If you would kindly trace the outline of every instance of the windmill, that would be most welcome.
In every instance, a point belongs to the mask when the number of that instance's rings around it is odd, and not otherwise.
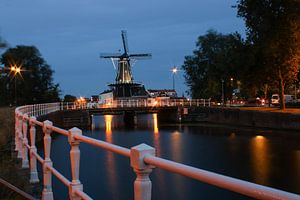
[[[115,98],[141,97],[145,97],[148,95],[143,85],[138,83],[135,83],[133,77],[131,67],[136,60],[147,59],[151,58],[151,54],[130,54],[128,49],[127,34],[125,30],[121,31],[122,40],[124,51],[124,53],[114,53],[106,54],[102,53],[99,58],[110,59],[111,59],[115,68],[116,68],[117,65],[117,72],[115,80],[115,82],[116,83],[108,85],[112,88],[114,95]]]

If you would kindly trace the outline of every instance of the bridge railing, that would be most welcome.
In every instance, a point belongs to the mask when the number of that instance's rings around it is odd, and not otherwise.
[[[210,99],[168,99],[170,98],[162,99],[156,99],[152,98],[154,99],[126,99],[112,100],[105,102],[97,104],[90,104],[92,105],[99,108],[113,108],[142,107],[170,107],[174,106],[179,107],[191,107],[210,106],[211,104]]]
[[[34,105],[18,107],[15,112],[16,116],[15,133],[15,140],[16,150],[18,153],[18,157],[22,159],[22,168],[30,168],[30,182],[33,183],[39,182],[36,164],[38,160],[42,164],[43,174],[43,183],[44,187],[42,193],[43,200],[53,199],[52,182],[52,175],[56,176],[69,190],[70,199],[93,199],[83,192],[83,186],[79,180],[80,166],[80,153],[79,144],[83,142],[129,158],[131,166],[137,177],[133,184],[134,190],[134,200],[151,200],[152,183],[149,176],[153,169],[157,167],[175,173],[206,183],[229,190],[254,198],[261,199],[275,199],[300,200],[300,196],[298,195],[237,179],[210,172],[175,162],[155,156],[155,149],[145,144],[141,144],[130,149],[122,147],[109,143],[82,135],[82,131],[76,127],[66,130],[53,126],[52,122],[47,120],[42,122],[37,120],[37,117],[62,109],[64,105],[58,103],[56,104],[50,104]],[[61,134],[68,137],[68,142],[71,147],[70,154],[72,180],[69,180],[53,167],[50,154],[51,150],[51,133]],[[44,159],[37,153],[36,144],[36,126],[42,127],[44,138]],[[28,126],[29,124],[30,144],[28,141]]]

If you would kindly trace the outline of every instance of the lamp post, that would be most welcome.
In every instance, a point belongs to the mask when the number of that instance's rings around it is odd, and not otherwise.
[[[10,67],[10,72],[13,73],[14,83],[14,93],[15,101],[15,105],[17,105],[17,79],[18,73],[20,76],[21,72],[21,67],[16,67],[18,66],[14,65]]]
[[[224,106],[224,79],[221,80],[222,84],[222,95],[221,99],[222,103],[222,106]]]
[[[177,67],[174,66],[171,71],[172,71],[173,81],[173,90],[175,90],[175,76],[178,71]]]
[[[231,96],[230,105],[232,103],[233,99],[233,80],[235,80],[231,77],[230,79],[231,83]]]

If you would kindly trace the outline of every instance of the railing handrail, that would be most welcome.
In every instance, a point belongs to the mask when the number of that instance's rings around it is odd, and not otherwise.
[[[65,130],[55,126],[49,121],[40,122],[35,117],[43,115],[63,109],[64,105],[57,103],[51,104],[47,104],[23,106],[16,108],[16,134],[15,138],[16,142],[16,149],[18,152],[18,157],[22,158],[22,166],[26,167],[28,163],[27,153],[26,150],[30,150],[30,161],[31,182],[38,181],[35,163],[36,159],[43,164],[44,176],[44,182],[43,199],[53,199],[51,187],[51,174],[55,175],[58,179],[68,187],[70,191],[70,199],[92,199],[82,191],[82,185],[79,180],[79,160],[80,158],[79,143],[83,142],[130,158],[131,165],[137,176],[134,185],[135,200],[151,200],[151,182],[149,178],[152,168],[157,167],[175,173],[195,179],[199,181],[239,193],[250,197],[262,199],[277,199],[300,200],[299,195],[260,185],[241,180],[200,169],[172,161],[155,156],[155,149],[147,145],[143,144],[133,147],[129,149],[103,141],[91,138],[83,135],[80,129],[74,128],[69,130]],[[68,140],[71,146],[70,157],[71,157],[72,181],[70,181],[54,168],[50,158],[51,138],[50,134],[52,131],[68,137]],[[35,125],[43,127],[44,137],[44,141],[45,159],[37,154],[35,144]],[[27,128],[28,122],[30,125],[30,137],[31,145],[28,144],[27,137]]]

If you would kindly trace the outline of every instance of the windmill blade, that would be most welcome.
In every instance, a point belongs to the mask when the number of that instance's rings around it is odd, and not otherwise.
[[[152,55],[150,54],[130,54],[129,57],[136,60],[147,59],[151,59],[152,57]]]
[[[100,56],[100,58],[118,58],[122,57],[122,54],[118,53],[101,53]]]
[[[124,49],[124,53],[127,54],[128,54],[129,50],[128,49],[127,34],[128,33],[124,30],[123,29],[121,33],[123,34],[121,34],[122,36],[123,45]]]

